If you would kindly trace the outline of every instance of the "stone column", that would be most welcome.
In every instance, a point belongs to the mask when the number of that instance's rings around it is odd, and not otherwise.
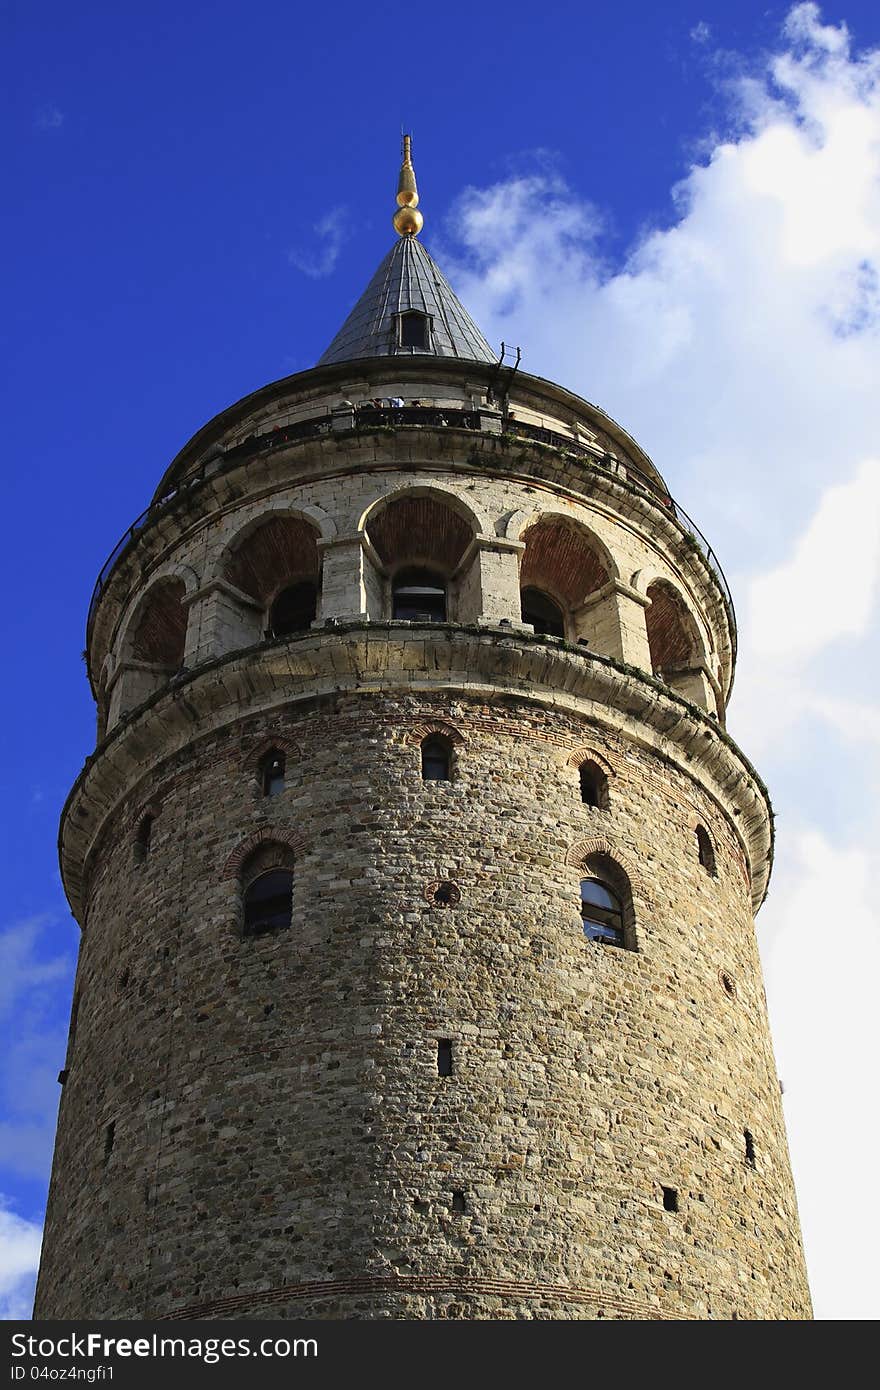
[[[263,604],[224,579],[218,578],[210,581],[184,600],[189,609],[184,664],[190,668],[230,651],[253,645],[263,639]]]
[[[474,622],[489,626],[497,626],[501,620],[515,626],[521,625],[521,611],[519,565],[520,557],[525,548],[524,542],[483,534],[476,537],[465,553],[455,575],[458,582],[458,596],[456,620],[462,622]]]
[[[168,681],[174,673],[170,668],[155,664],[134,660],[121,661],[108,680],[106,688],[108,704],[106,729],[110,731],[124,714],[136,707]]]
[[[672,669],[658,673],[660,677],[672,690],[703,710],[717,717],[719,703],[716,692],[716,683],[712,678],[709,668],[704,661],[692,666]]]
[[[333,617],[346,618],[362,617],[378,619],[384,616],[384,575],[381,561],[371,545],[364,530],[352,534],[317,540],[317,545],[322,558],[322,578],[319,610],[316,626]]]
[[[645,616],[649,600],[630,586],[613,578],[589,596],[574,614],[576,637],[585,639],[589,648],[601,655],[609,656],[650,673],[652,669]]]

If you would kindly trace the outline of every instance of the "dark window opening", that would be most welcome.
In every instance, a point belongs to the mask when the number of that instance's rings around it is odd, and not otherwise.
[[[678,1191],[674,1188],[663,1186],[662,1190],[663,1196],[663,1206],[666,1211],[675,1212],[679,1212],[679,1200]]]
[[[264,758],[261,765],[261,786],[263,795],[269,797],[277,795],[284,791],[285,783],[285,760],[283,754],[276,750],[271,750]]]
[[[622,908],[619,898],[603,883],[594,877],[581,880],[581,912],[584,934],[592,940],[620,947],[625,946]]]
[[[716,876],[716,864],[714,850],[711,839],[707,831],[701,824],[696,827],[696,836],[698,847],[699,862],[709,875]]]
[[[292,918],[292,898],[293,876],[289,870],[273,870],[260,875],[246,890],[244,901],[244,935],[253,934],[274,929],[290,927]]]
[[[269,623],[269,632],[272,637],[278,637],[302,631],[308,630],[315,619],[317,608],[317,586],[312,581],[302,581],[286,587],[277,596],[272,605]]]
[[[399,346],[425,350],[429,349],[429,331],[430,327],[428,315],[412,311],[404,313],[399,316]]]
[[[593,762],[584,762],[579,769],[579,778],[581,799],[584,804],[596,808],[605,808],[607,804],[607,779],[599,768]]]
[[[141,820],[138,826],[134,843],[134,864],[141,864],[145,862],[150,852],[153,823],[154,819],[152,815],[145,815]]]
[[[433,896],[435,903],[445,906],[456,905],[460,900],[460,893],[456,884],[450,881],[445,881],[438,884]]]
[[[439,1039],[437,1046],[437,1060],[438,1074],[441,1076],[450,1076],[453,1072],[453,1058],[452,1041],[448,1039]]]
[[[72,1002],[65,1059],[65,1068],[69,1068],[71,1064],[77,1028],[80,1000],[80,994],[79,989],[75,990]]]
[[[446,741],[440,737],[429,737],[421,743],[421,756],[422,776],[423,780],[432,780],[445,781],[450,779],[450,768],[451,756],[450,749]]]
[[[392,618],[399,620],[445,623],[447,616],[446,585],[438,572],[426,569],[411,568],[400,571],[394,579],[392,587]]]
[[[105,1159],[109,1157],[113,1150],[115,1141],[115,1135],[116,1121],[110,1121],[106,1127],[105,1132],[104,1155]]]
[[[753,1168],[756,1166],[756,1154],[753,1135],[749,1129],[744,1129],[745,1157],[747,1165]]]
[[[465,1213],[467,1210],[467,1206],[464,1192],[461,1190],[455,1190],[452,1194],[452,1208],[453,1212]]]
[[[565,623],[562,609],[550,596],[537,588],[527,587],[521,591],[521,611],[523,623],[532,625],[537,634],[565,638]]]

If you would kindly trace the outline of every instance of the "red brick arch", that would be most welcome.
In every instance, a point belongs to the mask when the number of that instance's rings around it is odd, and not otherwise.
[[[410,746],[421,744],[426,738],[432,735],[437,735],[445,738],[454,745],[461,745],[467,741],[465,735],[453,725],[442,721],[422,721],[410,727],[405,736],[404,742]]]
[[[128,828],[129,835],[135,836],[144,819],[149,816],[155,820],[161,813],[161,801],[153,799],[141,805],[134,815],[129,817]]]
[[[282,844],[287,846],[296,854],[307,853],[309,846],[307,840],[295,831],[273,826],[263,826],[239,844],[229,856],[224,866],[223,879],[233,879],[238,877],[245,862],[254,851],[267,844]]]
[[[284,753],[287,759],[294,760],[301,758],[301,748],[297,743],[283,735],[265,737],[248,749],[247,756],[248,764],[257,769],[263,758],[270,752],[276,750]]]
[[[600,752],[591,745],[587,744],[582,744],[570,752],[565,765],[572,767],[578,767],[586,761],[592,761],[604,771],[609,776],[615,776],[615,766],[608,760],[607,756]]]
[[[567,866],[582,869],[589,855],[604,854],[617,865],[627,877],[632,893],[644,901],[646,896],[640,875],[634,870],[628,857],[620,852],[617,846],[604,837],[595,836],[579,840],[570,846],[567,852],[565,861]]]

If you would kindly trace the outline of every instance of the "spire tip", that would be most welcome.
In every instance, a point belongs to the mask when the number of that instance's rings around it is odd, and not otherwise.
[[[416,236],[422,228],[424,220],[418,209],[419,198],[411,151],[411,135],[403,134],[402,162],[399,177],[396,199],[398,208],[393,217],[394,227],[400,236]]]

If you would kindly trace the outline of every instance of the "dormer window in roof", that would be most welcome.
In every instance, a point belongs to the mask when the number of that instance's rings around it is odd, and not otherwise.
[[[397,343],[398,349],[406,349],[429,352],[433,350],[432,332],[433,322],[432,316],[414,309],[396,314]]]

